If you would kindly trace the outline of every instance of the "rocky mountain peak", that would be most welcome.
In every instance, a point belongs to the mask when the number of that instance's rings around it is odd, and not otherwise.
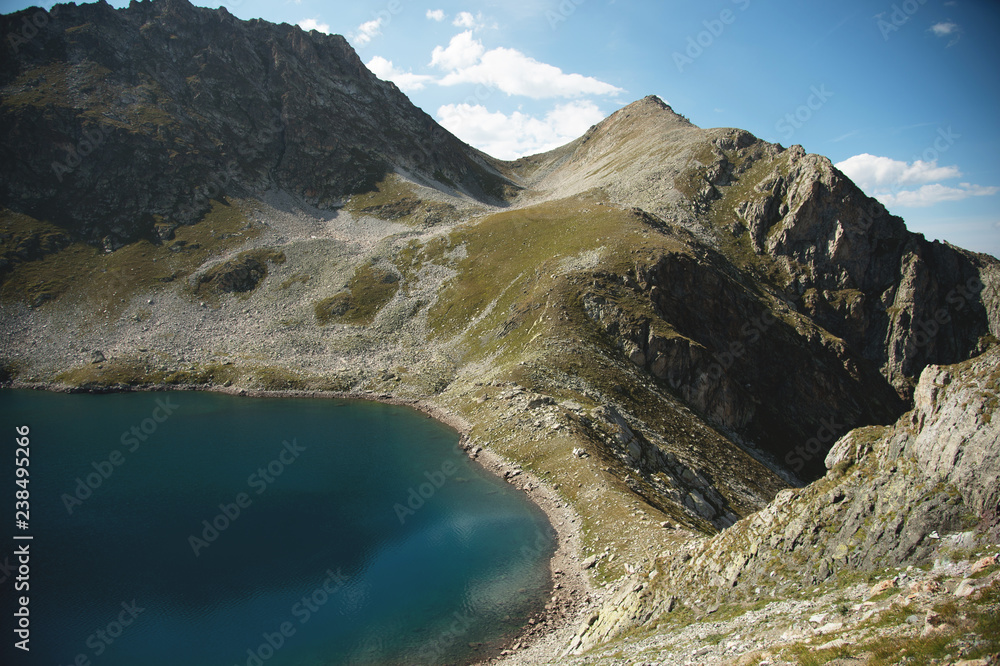
[[[390,173],[404,171],[419,181],[474,199],[498,202],[508,184],[496,167],[497,162],[461,142],[415,106],[393,85],[379,80],[367,69],[344,38],[258,20],[241,21],[225,10],[198,9],[185,0],[148,0],[117,11],[105,4],[57,5],[37,35],[0,66],[2,142],[0,146],[0,197],[10,208],[64,226],[72,236],[114,247],[141,237],[155,237],[154,227],[188,224],[200,219],[219,190],[246,195],[272,189],[286,190],[317,206],[332,207],[349,194],[371,190]],[[19,21],[20,14],[0,17],[4,33]]]

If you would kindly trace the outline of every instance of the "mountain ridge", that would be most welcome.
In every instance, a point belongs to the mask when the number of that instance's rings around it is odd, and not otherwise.
[[[58,219],[78,237],[94,242],[107,238],[112,247],[157,233],[155,226],[170,228],[196,221],[207,211],[209,194],[230,190],[243,194],[275,187],[291,190],[306,201],[328,209],[348,194],[368,190],[395,168],[429,181],[449,182],[457,192],[493,201],[506,184],[489,157],[463,144],[412,104],[393,84],[381,81],[368,71],[344,38],[256,20],[240,21],[226,11],[196,8],[186,2],[145,2],[117,11],[102,3],[55,6],[46,25],[1,68],[4,89],[3,200],[19,205],[20,212]],[[116,212],[110,221],[87,217],[90,205]],[[32,9],[3,18],[5,34]],[[144,193],[139,201],[121,197],[121,189]],[[60,61],[74,63],[62,71],[45,72]],[[32,149],[39,136],[47,137],[40,150]],[[91,150],[104,157],[91,160]]]

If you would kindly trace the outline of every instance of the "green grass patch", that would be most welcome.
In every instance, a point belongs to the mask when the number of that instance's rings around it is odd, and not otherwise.
[[[631,252],[642,240],[640,233],[647,229],[632,213],[602,204],[598,198],[587,194],[492,215],[474,225],[457,229],[446,240],[448,249],[464,246],[464,257],[453,264],[458,274],[443,290],[428,314],[433,338],[447,339],[465,331],[473,356],[502,347],[514,349],[526,341],[527,332],[540,333],[533,326],[542,314],[554,315],[538,311],[559,301],[564,303],[578,289],[568,289],[559,274],[565,273],[562,263],[586,252],[602,248],[602,270],[622,274],[635,264]],[[661,236],[661,247],[678,247]]]
[[[75,242],[39,259],[18,264],[6,275],[0,288],[0,300],[25,302],[35,308],[58,298],[69,298],[91,313],[114,314],[135,295],[165,288],[167,283],[185,279],[213,255],[223,254],[257,236],[259,232],[249,226],[241,204],[213,201],[210,211],[195,225],[177,227],[174,240],[161,245],[142,239],[108,254],[82,242]],[[51,225],[25,216],[5,215],[4,232],[12,239],[35,233],[58,233]]]
[[[377,314],[396,294],[400,286],[398,274],[390,270],[370,263],[359,266],[348,283],[347,290],[314,303],[314,310],[317,321],[320,325],[336,322],[357,325],[369,325]]]

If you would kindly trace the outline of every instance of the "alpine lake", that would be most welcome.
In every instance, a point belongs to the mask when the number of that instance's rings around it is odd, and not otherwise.
[[[254,398],[186,391],[97,394],[9,390],[0,392],[0,417],[8,443],[2,469],[10,497],[27,485],[30,516],[23,528],[9,515],[9,537],[0,561],[10,570],[2,584],[6,618],[20,612],[20,596],[29,597],[30,654],[14,647],[18,635],[4,639],[3,663],[90,666],[330,666],[346,664],[461,664],[494,655],[545,601],[550,585],[548,565],[556,536],[544,514],[525,495],[467,458],[455,430],[410,408],[372,402],[314,398]],[[28,577],[17,587],[18,552],[29,551]],[[26,434],[28,463],[16,463],[18,428]]]

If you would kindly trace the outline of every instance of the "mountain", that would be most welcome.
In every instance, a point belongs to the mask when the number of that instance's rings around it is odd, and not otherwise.
[[[4,135],[0,195],[20,213],[57,220],[73,237],[117,248],[127,242],[169,233],[174,226],[196,222],[208,209],[208,199],[276,188],[291,192],[309,203],[328,208],[350,193],[368,191],[388,173],[402,170],[418,181],[440,181],[488,202],[502,196],[505,182],[492,159],[461,143],[410,102],[397,88],[373,76],[343,38],[260,21],[239,21],[224,8],[208,12],[180,0],[165,2],[135,2],[120,12],[103,3],[56,6],[38,35],[17,47],[2,69]],[[3,17],[3,34],[15,34],[36,9]]]
[[[446,414],[467,433],[470,450],[489,450],[573,507],[584,559],[614,594],[566,644],[578,651],[679,621],[695,623],[707,612],[684,579],[695,581],[735,612],[753,603],[741,580],[788,600],[795,584],[846,584],[883,566],[923,565],[939,557],[942,546],[925,535],[976,526],[981,537],[997,530],[995,500],[965,462],[997,459],[995,358],[1000,327],[1000,261],[911,233],[823,157],[759,140],[741,129],[699,129],[654,96],[627,105],[563,148],[506,163],[463,144],[366,69],[343,38],[194,7],[183,0],[153,0],[115,10],[104,4],[55,6],[35,35],[8,54],[1,68],[0,378],[9,385],[92,390],[181,386],[237,391],[303,391],[413,401]],[[918,515],[922,540],[899,548],[898,531],[870,528]],[[0,17],[0,30],[9,35],[40,9]],[[962,398],[941,405],[929,376]],[[782,585],[768,586],[771,562],[783,561]],[[581,602],[556,589],[553,606]],[[831,506],[851,507],[850,516],[828,515]]]

